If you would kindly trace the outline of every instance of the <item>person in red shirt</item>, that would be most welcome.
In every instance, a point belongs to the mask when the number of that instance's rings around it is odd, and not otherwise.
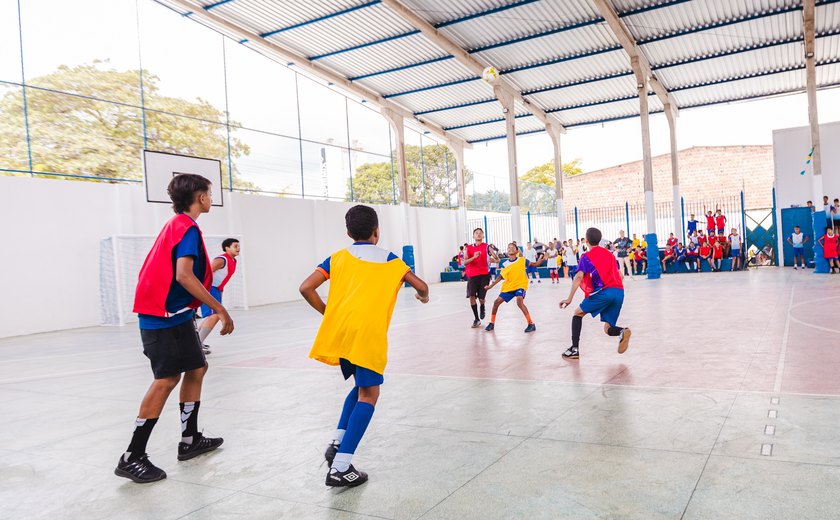
[[[678,242],[678,240],[674,235],[674,233],[670,233],[670,235],[668,239],[667,240],[666,245],[669,247],[673,247],[677,246]]]
[[[714,267],[712,263],[712,248],[708,241],[703,241],[699,249],[700,260],[698,263],[698,272],[701,272],[702,262],[704,259],[708,264],[711,271],[714,271]]]
[[[703,245],[703,243],[707,241],[707,237],[702,229],[701,228],[698,232],[697,237],[696,236],[697,240],[698,247]]]
[[[706,228],[707,232],[711,235],[716,231],[715,226],[715,219],[713,214],[711,210],[707,210],[706,213],[706,222],[707,220]]]
[[[719,271],[721,270],[723,255],[724,257],[724,249],[723,245],[720,241],[716,241],[712,247],[712,254],[714,266],[714,271]]]
[[[818,239],[819,243],[823,248],[823,256],[828,261],[832,274],[837,273],[836,269],[840,269],[840,261],[838,261],[838,256],[840,253],[840,242],[838,242],[838,235],[835,234],[832,226],[828,226],[826,229],[826,234]]]
[[[663,274],[667,272],[667,266],[669,262],[672,263],[676,260],[676,252],[674,246],[668,246],[664,251],[664,256],[662,262],[662,272]]]
[[[727,220],[721,209],[717,209],[715,217],[715,223],[718,234],[724,234],[726,230],[725,228]]]
[[[707,238],[707,240],[710,246],[714,246],[718,239],[716,234],[712,231],[713,232],[710,232]]]
[[[486,288],[490,283],[490,279],[488,258],[492,253],[485,242],[483,229],[477,228],[473,231],[474,244],[466,246],[464,257],[465,274],[467,278],[467,296],[470,300],[470,305],[475,318],[471,328],[477,328],[481,326],[481,322],[485,317],[485,308]],[[477,298],[480,304],[480,312],[476,302]],[[493,261],[498,262],[498,256]]]
[[[641,271],[639,274],[645,274],[647,267],[647,256],[645,250],[641,247],[637,247],[635,251],[634,257],[634,261],[636,265],[636,269]]]

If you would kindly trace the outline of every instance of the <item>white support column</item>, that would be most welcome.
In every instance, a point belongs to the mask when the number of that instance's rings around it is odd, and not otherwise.
[[[555,178],[555,203],[559,229],[559,233],[558,238],[561,242],[567,240],[566,229],[566,218],[565,214],[563,186],[564,176],[562,168],[560,140],[561,128],[551,123],[551,125],[546,126],[546,130],[551,138],[553,147]]]
[[[821,156],[819,126],[816,92],[815,22],[815,0],[804,0],[803,6],[806,72],[806,87],[808,103],[808,111],[811,140],[811,144],[814,149],[812,157],[813,198],[815,205],[820,206],[824,194],[821,167]]]
[[[639,72],[637,59],[631,59],[634,71],[638,71],[636,75],[640,107],[640,115],[642,138],[643,156],[644,188],[646,207],[646,225],[648,234],[656,233],[655,209],[653,191],[653,179],[652,162],[650,142],[649,107],[647,82],[643,74]]]
[[[382,109],[381,113],[389,122],[396,136],[396,161],[398,177],[399,198],[402,217],[403,245],[411,245],[410,229],[409,192],[406,167],[405,146],[404,119],[402,115],[389,109]]]
[[[493,88],[496,96],[502,104],[506,125],[506,133],[508,168],[510,186],[511,222],[512,238],[518,245],[522,245],[520,203],[516,149],[515,108],[513,97],[497,86]]]
[[[468,225],[465,177],[464,148],[463,141],[458,141],[448,140],[447,145],[455,157],[456,161],[456,172],[458,192],[458,198],[459,212],[458,223],[463,242],[468,244],[473,240]]]
[[[684,243],[688,238],[682,236],[685,231],[682,216],[682,211],[678,155],[676,132],[676,114],[672,109],[670,104],[665,106],[665,111],[669,126],[671,165],[672,174],[673,206],[674,232],[676,237],[682,237]]]

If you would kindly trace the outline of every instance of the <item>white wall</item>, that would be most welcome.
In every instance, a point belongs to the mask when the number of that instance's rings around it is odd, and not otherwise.
[[[810,199],[818,209],[822,210],[822,195],[828,195],[831,201],[840,196],[840,122],[820,124],[821,161],[823,189],[821,194],[814,193],[813,183],[812,166],[805,164],[807,154],[810,150],[810,128],[806,126],[793,128],[774,130],[773,135],[775,182],[777,214],[777,221],[781,226],[781,209],[798,205],[803,208]],[[777,233],[780,257],[784,250],[782,233],[779,229]],[[805,175],[800,174],[804,168]]]
[[[0,265],[0,337],[98,325],[100,321],[99,278],[99,243],[102,238],[116,234],[156,234],[172,213],[168,205],[147,203],[142,186],[67,181],[0,176],[0,219],[6,252]],[[213,209],[198,222],[206,235],[234,234],[243,236],[243,253],[248,305],[253,306],[300,299],[297,286],[325,257],[349,244],[344,223],[344,214],[353,204],[324,201],[225,193],[225,207]],[[412,242],[415,248],[417,274],[431,283],[439,282],[439,274],[457,249],[457,211],[410,207]],[[377,206],[380,219],[381,246],[402,256],[402,213],[399,206]]]

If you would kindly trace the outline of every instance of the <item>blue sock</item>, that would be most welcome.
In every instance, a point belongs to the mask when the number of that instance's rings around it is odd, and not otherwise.
[[[358,387],[355,386],[348,394],[345,400],[337,428],[340,430],[346,430],[349,420],[358,400]]]
[[[354,453],[370,422],[375,409],[370,403],[362,402],[358,402],[350,416],[345,434],[332,467],[340,471],[346,471],[349,466],[350,459]]]

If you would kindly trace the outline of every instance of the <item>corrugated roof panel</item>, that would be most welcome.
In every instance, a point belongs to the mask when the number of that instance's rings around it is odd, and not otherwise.
[[[456,4],[450,0],[404,0],[405,4],[423,18],[430,23],[435,24],[439,23],[504,6],[510,3],[508,0],[459,0]]]
[[[564,124],[569,126],[573,125],[606,120],[637,115],[639,114],[639,103],[638,99],[631,99],[613,103],[582,108],[566,110],[555,114]],[[657,97],[652,95],[648,97],[649,101],[649,110],[652,112],[657,112],[662,110],[662,106]]]
[[[640,14],[622,18],[637,41],[687,28],[700,28],[716,22],[735,19],[746,16],[788,7],[801,6],[801,0],[695,0],[674,5],[666,8],[647,11]],[[715,29],[723,35],[729,33],[733,25]],[[801,21],[801,12],[799,16]]]
[[[680,107],[704,104],[751,97],[763,96],[805,88],[805,70],[797,70],[763,77],[740,80],[712,86],[702,87],[672,93]]]
[[[804,63],[804,47],[800,42],[746,52],[740,54],[712,59],[690,64],[656,70],[656,75],[668,89],[715,80],[730,78],[771,70],[790,68]]]
[[[815,30],[817,33],[821,33],[833,30],[840,29],[840,4],[835,3],[816,7],[815,16]]]
[[[832,60],[840,58],[840,36],[832,36],[830,37],[825,37],[816,39],[816,44],[815,55],[818,61]]]
[[[268,40],[295,49],[308,56],[319,55],[329,52],[416,30],[383,4],[370,7],[327,19],[323,21],[280,33],[269,37]]]
[[[635,78],[631,76],[627,76],[553,90],[528,96],[528,98],[536,101],[540,107],[544,107],[548,110],[558,108],[574,106],[605,100],[616,99],[636,95],[637,92]]]
[[[393,101],[406,107],[415,112],[432,109],[446,107],[466,102],[485,99],[493,95],[491,87],[481,80],[475,80],[464,83],[406,95],[392,98]]]
[[[506,127],[504,122],[498,122],[489,124],[470,127],[453,131],[454,134],[468,141],[472,141],[497,137],[506,135]],[[516,133],[534,132],[544,130],[544,126],[536,117],[531,116],[527,117],[519,118],[516,121]]]
[[[538,67],[503,75],[504,78],[510,81],[521,91],[525,91],[583,80],[589,78],[609,75],[630,70],[630,64],[629,59],[623,50],[619,50],[545,66]]]
[[[443,127],[448,127],[457,126],[473,122],[490,120],[499,118],[504,116],[501,104],[495,100],[488,103],[426,114],[421,116],[425,119],[435,123]]]
[[[603,25],[593,25],[565,32],[474,53],[475,57],[484,63],[491,64],[502,70],[509,69],[513,67],[547,61],[559,57],[610,47],[614,47],[618,45],[609,29]]]
[[[753,44],[795,37],[801,34],[801,13],[790,13],[768,18],[741,23],[723,28],[697,32],[669,39],[642,45],[643,51],[653,66],[674,62],[692,57],[718,53],[726,50],[742,48]]]
[[[840,64],[831,64],[833,65],[828,65],[817,67],[817,85],[826,87],[840,85]]]
[[[445,83],[475,77],[472,73],[455,60],[446,60],[424,66],[384,75],[375,76],[359,80],[358,83],[386,94],[398,93]],[[484,91],[484,98],[493,93],[488,86]],[[474,81],[480,83],[480,79]]]
[[[315,19],[367,3],[370,0],[313,0],[305,2],[292,2],[288,1],[266,2],[262,0],[236,0],[214,7],[210,12],[228,19],[259,34]],[[214,2],[206,0],[204,6]]]
[[[429,43],[427,38],[420,33],[380,44],[369,46],[350,52],[341,53],[316,60],[316,62],[343,72],[347,77],[353,77],[394,68],[438,58],[446,55],[441,49]],[[400,74],[413,74],[412,69],[400,71]],[[454,59],[447,62],[455,62]]]
[[[471,49],[514,39],[598,18],[587,0],[542,0],[537,2],[462,22],[440,29],[443,33],[464,48]]]

